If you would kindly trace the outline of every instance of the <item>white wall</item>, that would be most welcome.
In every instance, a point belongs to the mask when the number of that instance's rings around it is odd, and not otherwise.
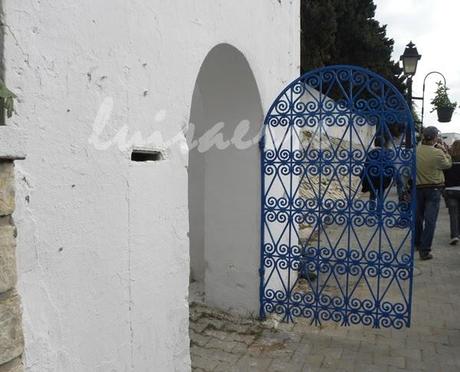
[[[188,239],[187,156],[179,151],[183,143],[165,148],[166,160],[156,163],[131,163],[130,146],[120,149],[116,144],[102,151],[90,144],[94,121],[102,103],[109,109],[113,98],[113,110],[99,138],[107,142],[126,125],[129,139],[137,130],[145,138],[158,129],[166,139],[175,136],[188,122],[195,80],[205,57],[214,46],[224,42],[233,45],[244,54],[254,74],[265,111],[282,86],[297,76],[299,57],[299,2],[206,0],[182,1],[61,0],[57,2],[33,0],[4,0],[5,24],[5,59],[7,84],[18,94],[17,114],[9,123],[25,133],[27,160],[17,166],[18,203],[17,207],[19,284],[23,302],[26,345],[26,370],[31,371],[181,371],[190,369],[188,327],[189,243]]]

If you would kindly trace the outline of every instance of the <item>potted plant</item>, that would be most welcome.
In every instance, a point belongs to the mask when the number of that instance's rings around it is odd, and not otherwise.
[[[437,112],[439,122],[450,122],[454,111],[457,105],[457,102],[452,102],[449,98],[447,93],[448,87],[440,81],[437,84],[437,88],[435,92],[435,96],[431,102],[433,106],[432,113],[435,109]]]

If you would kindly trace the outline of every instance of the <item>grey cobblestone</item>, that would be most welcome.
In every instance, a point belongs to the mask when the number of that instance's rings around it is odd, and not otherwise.
[[[221,362],[215,367],[214,371],[219,372],[239,372],[240,370],[236,365],[231,363],[225,362]]]
[[[200,355],[195,355],[193,356],[192,357],[192,370],[195,371],[200,371],[198,370],[207,371],[212,371],[219,364],[217,360],[210,358],[204,357]]]
[[[422,350],[420,349],[411,348],[399,347],[395,347],[392,344],[389,350],[389,355],[407,357],[405,358],[410,358],[414,360],[421,360],[421,356]]]
[[[270,365],[268,369],[268,371],[277,372],[288,372],[286,371],[293,372],[299,372],[303,371],[304,363],[304,362],[297,361],[299,362],[292,362],[279,360],[275,357]]]
[[[203,333],[204,335],[212,337],[222,341],[228,339],[226,340],[230,339],[230,335],[227,332],[219,330],[211,329],[205,329]]]
[[[244,343],[247,345],[251,345],[253,342],[255,338],[253,335],[234,333],[229,336],[231,340],[239,342]]]
[[[200,334],[198,334],[192,331],[193,332],[190,332],[191,341],[192,345],[195,344],[199,346],[204,346],[210,341],[210,337],[204,336]]]
[[[261,346],[252,344],[254,345],[247,346],[247,351],[246,355],[253,357],[257,357],[261,355],[263,350],[263,349]]]
[[[208,326],[208,324],[205,319],[200,319],[199,321],[193,322],[193,320],[190,324],[190,329],[198,333],[202,333]]]
[[[377,365],[368,363],[359,363],[355,364],[355,371],[364,372],[388,372],[388,369],[390,369],[386,366]]]
[[[235,345],[233,349],[232,350],[233,353],[237,353],[243,355],[248,352],[248,345],[244,343],[239,342],[235,342]]]
[[[231,341],[211,340],[207,345],[208,348],[213,349],[221,350],[225,352],[231,352],[235,347],[238,343],[233,341],[232,341]]]
[[[253,371],[267,371],[269,365],[271,364],[272,360],[270,357],[259,358],[247,356],[244,356],[243,358],[238,361],[237,366],[238,367],[240,371],[248,372]]]
[[[457,317],[460,303],[460,247],[448,246],[448,217],[445,210],[441,210],[433,251],[434,260],[423,262],[416,259],[417,275],[414,279],[414,294],[412,325],[409,330],[375,329],[358,326],[342,327],[329,322],[319,327],[311,326],[308,321],[300,319],[294,324],[279,324],[275,321],[259,322],[255,320],[237,318],[201,305],[192,305],[190,331],[192,347],[192,370],[197,371],[292,371],[321,372],[328,371],[385,372],[408,371],[460,371],[460,322]]]
[[[401,368],[401,369],[405,368],[405,359],[404,357],[396,356],[385,356],[377,354],[375,354],[374,357],[374,364],[379,365],[384,365],[382,366]]]

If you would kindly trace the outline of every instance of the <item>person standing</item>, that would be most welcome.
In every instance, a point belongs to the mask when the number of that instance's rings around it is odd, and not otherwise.
[[[362,192],[369,192],[369,211],[375,211],[377,207],[383,208],[383,203],[385,191],[390,185],[395,172],[392,164],[391,163],[391,150],[385,147],[385,141],[383,136],[377,136],[374,141],[374,148],[368,154],[361,174],[362,184]]]
[[[397,189],[398,199],[400,206],[404,210],[408,210],[408,203],[407,203],[409,196],[408,183],[410,179],[410,166],[402,166],[400,165],[395,167],[394,172],[394,181]],[[389,131],[391,135],[390,139],[386,142],[385,147],[389,149],[394,148],[401,147],[401,143],[403,139],[403,133],[405,129],[405,124],[395,123],[389,127]]]
[[[445,181],[443,170],[448,169],[452,166],[452,161],[446,147],[437,143],[437,139],[439,131],[436,127],[430,126],[423,130],[423,138],[422,143],[417,146],[416,153],[416,220],[415,243],[416,249],[418,249],[421,260],[427,260],[432,259],[431,248],[435,230],[439,209],[441,196]]]
[[[455,140],[450,150],[450,154],[454,163],[452,167],[445,171],[445,186],[444,195],[446,204],[449,212],[450,224],[450,245],[456,245],[460,240],[460,140]]]

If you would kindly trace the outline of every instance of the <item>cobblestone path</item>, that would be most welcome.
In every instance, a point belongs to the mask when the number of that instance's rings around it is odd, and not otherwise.
[[[190,314],[190,326],[192,369],[196,371],[279,371],[287,372],[304,371],[436,371],[444,372],[460,371],[460,246],[449,246],[448,219],[446,209],[442,206],[433,251],[434,259],[430,261],[416,261],[416,276],[414,280],[413,319],[411,328],[402,330],[378,329],[357,326],[340,327],[333,323],[326,323],[319,328],[311,325],[306,320],[299,320],[294,324],[279,323],[272,319],[265,322],[235,317],[199,304],[192,304]]]

